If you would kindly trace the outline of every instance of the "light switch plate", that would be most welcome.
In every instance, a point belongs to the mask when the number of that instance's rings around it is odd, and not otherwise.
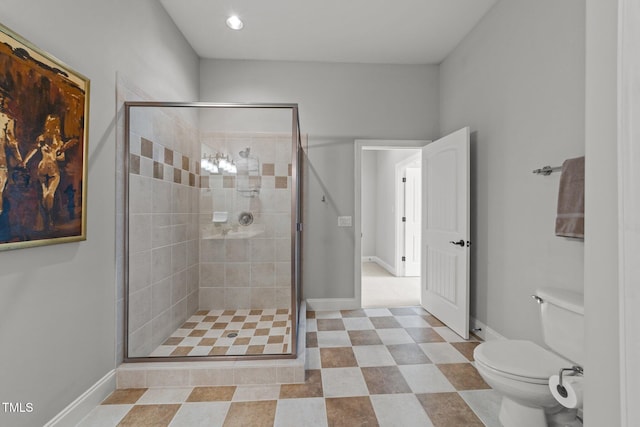
[[[352,217],[350,216],[339,216],[338,219],[338,227],[351,227],[352,225]]]

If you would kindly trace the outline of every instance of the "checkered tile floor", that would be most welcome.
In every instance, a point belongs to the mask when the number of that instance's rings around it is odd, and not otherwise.
[[[291,318],[289,309],[242,309],[240,310],[222,310],[200,311],[193,315],[162,344],[151,353],[151,357],[200,356],[279,354],[289,353],[291,346]]]
[[[473,364],[473,350],[480,341],[475,338],[465,341],[420,307],[324,312],[307,312],[306,382],[302,384],[138,389],[118,390],[93,411],[80,425],[84,427],[153,425],[158,426],[346,426],[434,426],[439,427],[500,426],[497,417],[500,401],[498,396],[480,377]]]

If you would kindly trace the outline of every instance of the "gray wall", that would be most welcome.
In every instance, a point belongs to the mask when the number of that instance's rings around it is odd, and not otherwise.
[[[617,115],[617,1],[587,0],[586,37],[586,202],[585,276],[585,310],[586,314],[587,355],[585,370],[585,426],[621,425],[620,412],[620,389],[618,277],[618,250]]]
[[[438,133],[438,67],[422,65],[375,65],[220,60],[202,60],[201,65],[201,100],[221,102],[291,102],[299,104],[302,133],[309,134],[308,165],[308,186],[304,194],[305,228],[303,263],[303,293],[305,298],[354,298],[354,274],[353,270],[354,236],[353,228],[337,228],[337,216],[354,214],[354,138],[401,139],[433,139]],[[323,194],[327,203],[321,201]]]
[[[441,131],[443,135],[468,124],[472,129],[471,156],[472,207],[471,314],[504,336],[541,341],[538,307],[529,296],[540,286],[553,286],[583,291],[584,247],[582,242],[555,237],[554,228],[559,173],[546,177],[532,174],[532,170],[546,165],[559,166],[565,159],[584,155],[585,7],[581,0],[556,1],[552,0],[534,1],[518,0],[498,2],[477,26],[441,65]]]
[[[25,426],[42,425],[115,367],[116,316],[115,255],[115,149],[116,71],[123,72],[145,90],[160,98],[176,100],[197,100],[198,86],[197,58],[157,1],[149,0],[130,1],[62,0],[47,2],[32,0],[3,0],[0,5],[2,23],[91,79],[91,100],[88,168],[88,218],[87,241],[5,252],[0,257],[0,354],[2,377],[0,383],[0,400],[4,402],[33,402],[34,413],[9,416],[0,411],[0,425]]]

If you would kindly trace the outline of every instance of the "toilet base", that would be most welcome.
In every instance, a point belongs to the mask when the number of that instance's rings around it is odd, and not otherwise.
[[[581,427],[582,424],[577,417],[577,410],[573,409],[560,408],[555,411],[547,412],[542,408],[535,408],[521,404],[507,397],[503,396],[498,418],[504,427]]]
[[[584,425],[577,416],[577,410],[564,408],[563,410],[555,414],[551,415],[547,414],[547,422],[549,427],[581,427]]]

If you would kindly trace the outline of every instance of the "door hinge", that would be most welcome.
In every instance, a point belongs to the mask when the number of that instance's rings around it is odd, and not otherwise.
[[[403,177],[402,180],[403,183],[406,183],[406,177]]]
[[[401,260],[403,261],[401,262],[406,262],[406,257],[404,256],[402,256]]]
[[[406,222],[406,217],[403,216],[402,218],[402,222]]]
[[[303,230],[303,223],[297,223],[297,231],[300,232]]]

